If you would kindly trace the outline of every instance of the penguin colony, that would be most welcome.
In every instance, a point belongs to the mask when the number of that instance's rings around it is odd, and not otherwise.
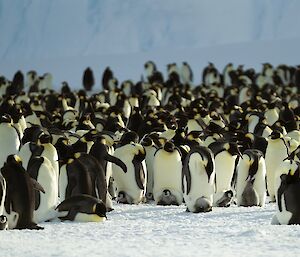
[[[180,68],[175,62],[167,66],[167,78],[158,70],[154,62],[149,61],[144,65],[146,77],[136,83],[130,80],[125,81],[120,84],[109,67],[105,69],[102,78],[102,91],[96,92],[91,91],[95,82],[92,70],[88,67],[83,74],[83,89],[76,92],[72,91],[67,82],[63,82],[60,91],[52,90],[52,75],[48,73],[40,76],[34,71],[28,72],[26,79],[21,71],[17,72],[11,81],[4,77],[0,76],[0,168],[0,229],[43,229],[37,224],[54,219],[86,222],[91,221],[97,222],[106,220],[106,212],[113,210],[113,199],[120,203],[134,204],[153,202],[158,205],[186,205],[187,211],[195,213],[212,211],[215,206],[227,207],[233,204],[240,206],[265,206],[267,193],[271,201],[276,201],[277,210],[272,220],[272,224],[300,224],[300,130],[300,68],[285,65],[273,66],[265,62],[260,72],[240,66],[236,68],[229,62],[221,73],[211,62],[203,71],[201,85],[193,85],[193,72],[185,61]]]

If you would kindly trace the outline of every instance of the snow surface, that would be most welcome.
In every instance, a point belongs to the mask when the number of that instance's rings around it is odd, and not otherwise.
[[[43,231],[19,230],[1,231],[0,236],[0,248],[1,256],[9,257],[22,256],[119,256],[125,257],[146,256],[230,256],[266,256],[279,257],[300,256],[300,226],[270,225],[271,219],[275,211],[275,204],[267,204],[265,208],[255,207],[242,207],[232,206],[228,208],[214,208],[212,212],[196,214],[185,212],[185,206],[158,206],[151,204],[129,205],[115,204],[115,211],[108,213],[108,220],[102,223],[84,223],[60,222],[42,223]]]

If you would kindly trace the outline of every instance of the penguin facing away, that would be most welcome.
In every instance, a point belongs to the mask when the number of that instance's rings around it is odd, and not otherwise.
[[[5,204],[4,213],[8,220],[8,225],[9,229],[44,229],[33,222],[33,213],[35,206],[35,197],[34,190],[44,191],[40,184],[35,180],[31,178],[22,165],[21,159],[16,155],[9,155],[4,165],[1,169],[1,172],[7,183],[7,191],[5,199]]]
[[[275,187],[276,193],[276,197],[277,211],[273,217],[271,223],[277,225],[282,224],[280,225],[300,224],[300,204],[299,200],[300,190],[300,176],[299,178],[300,170],[300,163],[292,160],[285,160],[281,164],[276,171],[276,183]]]
[[[187,155],[185,159],[183,168],[182,185],[184,194],[183,194],[186,206],[187,206],[187,211],[195,213],[204,212],[208,212],[212,210],[215,178],[215,164],[212,151],[208,147],[198,146],[191,149],[191,150]]]

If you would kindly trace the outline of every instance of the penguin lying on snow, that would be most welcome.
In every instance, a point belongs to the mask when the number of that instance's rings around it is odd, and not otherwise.
[[[67,220],[81,222],[100,222],[106,220],[106,207],[102,200],[96,198],[89,195],[82,194],[80,195],[76,195],[69,198],[65,200],[57,206],[58,216],[62,221]]]

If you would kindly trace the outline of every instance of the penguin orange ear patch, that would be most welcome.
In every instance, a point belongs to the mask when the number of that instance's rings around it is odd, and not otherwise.
[[[14,154],[14,158],[17,163],[21,163],[22,161],[23,160],[19,157],[21,156],[15,155]]]

